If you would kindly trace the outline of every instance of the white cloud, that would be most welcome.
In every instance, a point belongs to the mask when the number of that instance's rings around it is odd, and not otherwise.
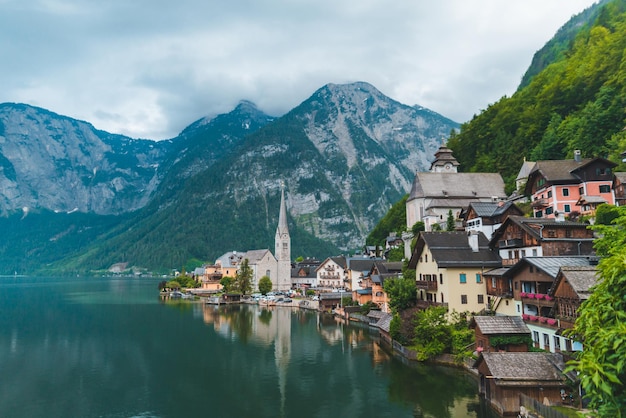
[[[461,123],[503,96],[512,94],[534,55],[570,17],[593,4],[593,0],[527,0],[523,2],[503,2],[499,0],[443,0],[436,2],[388,2],[381,0],[317,0],[219,1],[111,0],[102,3],[85,0],[0,0],[0,57],[0,102],[23,102],[93,123],[97,128],[134,137],[158,139],[172,137],[200,117],[230,111],[240,99],[251,100],[266,112],[277,116],[292,109],[326,83],[367,81],[400,103],[423,105]]]

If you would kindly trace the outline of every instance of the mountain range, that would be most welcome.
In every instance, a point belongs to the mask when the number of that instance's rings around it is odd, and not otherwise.
[[[162,141],[138,140],[97,130],[92,125],[25,104],[0,104],[0,225],[5,232],[5,245],[0,246],[0,272],[76,273],[105,270],[117,262],[158,272],[212,261],[227,251],[272,248],[278,213],[281,183],[285,187],[294,255],[324,257],[362,247],[367,235],[390,206],[407,194],[416,170],[427,170],[437,148],[458,124],[426,108],[404,105],[385,96],[368,83],[359,82],[345,85],[327,84],[285,115],[276,117],[264,114],[252,103],[243,101],[230,113],[193,122],[174,139]]]

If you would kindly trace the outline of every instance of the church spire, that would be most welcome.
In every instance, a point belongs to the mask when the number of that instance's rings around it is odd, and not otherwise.
[[[284,182],[281,182],[281,199],[278,224],[276,229],[275,244],[275,255],[277,262],[277,278],[276,289],[283,291],[291,288],[291,243],[287,221],[287,213],[285,201]]]
[[[281,199],[279,215],[279,219],[277,229],[277,234],[288,234],[287,214],[284,195],[284,182],[281,182]]]

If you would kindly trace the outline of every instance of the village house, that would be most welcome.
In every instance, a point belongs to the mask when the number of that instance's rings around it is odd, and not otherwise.
[[[424,222],[426,231],[432,231],[434,226],[445,230],[449,210],[453,215],[455,222],[459,217],[461,211],[474,201],[492,202],[506,199],[503,179],[499,173],[457,173],[458,163],[449,148],[442,146],[437,152],[429,172],[417,172],[406,204],[406,211],[407,229],[410,230],[416,222],[420,221]]]
[[[402,270],[402,262],[388,262],[381,260],[376,260],[373,264],[370,270],[359,283],[360,288],[369,291],[362,294],[358,292],[353,292],[353,299],[362,304],[370,301],[375,304],[383,312],[389,312],[388,299],[387,295],[383,288],[385,280],[391,277],[400,277]]]
[[[593,215],[597,206],[602,203],[615,204],[615,197],[612,189],[614,176],[612,170],[617,164],[603,158],[583,159],[579,150],[575,150],[574,160],[551,160],[537,161],[529,174],[525,189],[525,194],[531,197],[531,203],[535,218],[545,217],[554,219],[558,214],[567,216],[578,211],[580,215]]]
[[[531,338],[531,332],[520,316],[474,316],[471,321],[470,326],[475,330],[476,352],[527,352]]]
[[[362,289],[361,282],[363,281],[364,277],[368,275],[372,267],[376,261],[382,261],[382,259],[378,259],[362,256],[346,257],[346,271],[345,269],[346,276],[344,282],[344,287],[348,289],[348,290],[357,291]]]
[[[597,263],[596,258],[591,256],[558,256],[556,257],[526,257],[507,271],[504,276],[511,279],[513,283],[513,293],[517,314],[521,315],[531,332],[534,346],[552,352],[558,352],[562,350],[571,351],[575,350],[573,341],[563,336],[558,320],[554,316],[555,301],[552,290],[560,270],[566,266],[581,267],[587,267]]]
[[[626,203],[626,172],[615,172],[614,175],[613,183],[612,187],[614,192],[615,198],[615,204],[618,206],[624,206]]]
[[[291,287],[295,289],[301,289],[305,290],[317,287],[317,277],[316,270],[322,262],[313,258],[307,258],[299,262],[295,263],[291,270]]]
[[[466,232],[474,231],[481,232],[490,240],[495,232],[510,215],[522,216],[525,214],[512,201],[499,201],[497,202],[471,202],[467,208],[461,211],[460,218],[463,219],[463,225]]]
[[[555,316],[559,323],[559,331],[571,329],[578,317],[580,305],[586,300],[592,292],[594,286],[598,283],[598,279],[596,266],[562,266],[556,278],[550,294],[554,299],[554,304]],[[572,342],[565,338],[565,344],[556,346],[554,351],[578,351],[583,349],[582,344],[576,341]]]
[[[503,266],[512,266],[524,257],[530,256],[534,257],[564,255],[587,255],[593,253],[593,231],[587,228],[586,224],[558,219],[530,218],[512,215],[507,218],[499,229],[494,233],[489,245],[498,251],[501,258]]]
[[[425,308],[432,306],[442,305],[447,306],[449,312],[480,312],[486,309],[486,288],[482,275],[483,271],[499,267],[501,263],[497,253],[489,248],[487,238],[481,233],[447,232],[421,232],[418,239],[408,266],[416,271],[416,279],[418,307]]]
[[[316,269],[317,283],[319,288],[329,290],[344,288],[344,279],[347,279],[346,266],[346,258],[343,256],[339,256],[335,257],[330,257],[324,260]]]
[[[567,390],[568,379],[563,372],[565,366],[562,355],[558,354],[538,352],[484,352],[479,356],[474,365],[478,372],[479,378],[479,392],[490,405],[494,409],[501,415],[517,415],[520,408],[520,393],[543,404],[552,405],[560,405],[562,400],[561,391]]]

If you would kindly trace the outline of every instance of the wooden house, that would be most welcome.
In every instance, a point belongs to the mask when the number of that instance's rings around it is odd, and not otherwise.
[[[613,182],[613,188],[615,196],[615,205],[620,206],[626,205],[626,172],[615,172]]]
[[[502,224],[507,217],[512,215],[523,216],[524,214],[520,208],[510,201],[482,202],[471,202],[468,207],[461,212],[460,217],[463,221],[464,230],[468,232],[473,231],[482,232],[490,240],[493,234]]]
[[[566,388],[567,378],[563,373],[564,364],[562,355],[542,352],[526,352],[490,353],[484,352],[476,361],[474,365],[479,375],[479,392],[491,406],[495,410],[501,415],[518,415],[520,404],[520,394],[523,394],[544,404],[552,405],[561,404],[561,390]]]
[[[559,321],[554,315],[555,301],[553,294],[556,279],[561,269],[568,266],[577,267],[587,267],[597,263],[597,258],[590,256],[565,256],[561,257],[527,257],[523,259],[504,274],[505,278],[512,280],[514,301],[518,315],[521,315],[531,332],[534,346],[552,352],[561,352],[565,346],[568,351],[572,351],[572,341],[563,336]]]
[[[531,332],[520,316],[474,316],[470,324],[475,330],[476,352],[527,352],[531,341]]]
[[[592,291],[593,286],[597,285],[597,271],[595,266],[562,266],[557,276],[552,290],[549,294],[555,299],[555,316],[560,322],[560,327],[564,329],[568,329],[572,328],[577,317],[580,305],[588,298]]]
[[[525,194],[531,197],[531,203],[535,217],[541,217],[554,218],[560,215],[567,215],[576,211],[582,214],[593,214],[593,205],[586,208],[580,205],[581,200],[597,202],[601,200],[605,203],[615,204],[615,199],[612,188],[614,179],[612,170],[617,164],[603,158],[583,159],[581,153],[577,150],[574,154],[574,159],[568,160],[553,160],[537,161],[530,172],[525,188]]]
[[[588,255],[593,253],[593,231],[589,230],[585,224],[570,221],[540,218],[530,218],[519,216],[509,216],[494,234],[489,245],[498,251],[501,258],[503,266],[512,266],[524,257]]]

